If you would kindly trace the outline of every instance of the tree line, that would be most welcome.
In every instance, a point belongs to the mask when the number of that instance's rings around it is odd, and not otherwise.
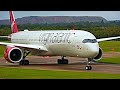
[[[49,23],[37,24],[24,24],[18,25],[18,27],[19,31],[23,31],[23,30],[27,29],[31,31],[36,30],[69,30],[73,29],[78,30],[83,30],[88,31],[92,33],[97,37],[95,38],[103,38],[107,37],[120,36],[120,21],[109,21],[105,23],[102,21],[100,22],[84,22],[64,23],[48,24]],[[0,25],[0,36],[6,36],[10,34],[11,34],[11,29],[10,25]],[[1,39],[0,40],[4,40],[3,38]]]

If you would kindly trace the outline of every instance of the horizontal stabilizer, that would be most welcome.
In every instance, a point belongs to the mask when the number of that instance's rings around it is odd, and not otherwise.
[[[0,36],[0,38],[8,38],[10,36]]]

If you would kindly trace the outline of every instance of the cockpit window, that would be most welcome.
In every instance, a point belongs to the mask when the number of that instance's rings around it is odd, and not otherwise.
[[[96,43],[98,41],[95,39],[85,39],[81,42],[84,43]]]

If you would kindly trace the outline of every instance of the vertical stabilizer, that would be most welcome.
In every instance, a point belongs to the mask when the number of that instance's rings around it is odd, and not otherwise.
[[[14,33],[18,32],[18,28],[13,14],[13,11],[9,11],[10,19],[11,27],[12,33]]]

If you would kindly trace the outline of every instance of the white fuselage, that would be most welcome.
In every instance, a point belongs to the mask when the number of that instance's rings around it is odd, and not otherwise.
[[[43,52],[36,50],[37,51],[33,50],[31,52],[32,54],[44,56],[63,56],[80,57],[86,58],[95,57],[99,52],[99,46],[94,35],[86,31],[80,30],[55,30],[49,31],[50,30],[46,31],[23,31],[16,33],[12,34],[11,38],[11,42],[15,43],[24,44],[41,45],[46,47],[48,51],[49,52]]]

